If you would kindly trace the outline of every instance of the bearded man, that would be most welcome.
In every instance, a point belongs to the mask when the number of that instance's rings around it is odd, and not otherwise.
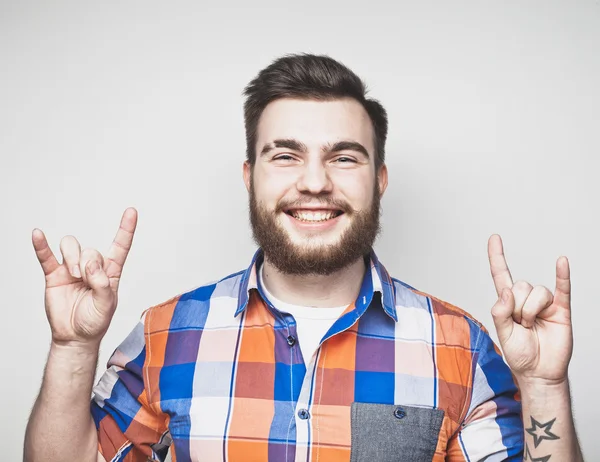
[[[483,326],[468,313],[391,277],[372,249],[380,228],[380,200],[388,184],[385,150],[387,115],[381,103],[367,97],[363,82],[348,68],[327,56],[291,55],[276,60],[246,86],[245,119],[247,158],[243,165],[243,178],[249,193],[251,227],[258,249],[248,268],[149,308],[110,359],[108,368],[93,388],[99,346],[117,306],[118,287],[137,223],[136,209],[126,209],[112,247],[105,256],[94,250],[82,250],[73,236],[61,240],[62,264],[57,261],[40,229],[33,232],[33,244],[46,278],[46,310],[52,332],[52,344],[41,390],[28,425],[25,446],[26,461],[163,461],[170,450],[173,461],[418,461],[582,460],[571,415],[567,371],[572,349],[569,266],[566,258],[558,259],[556,292],[512,280],[498,235],[489,240],[490,267],[499,300],[491,311],[508,366]]]

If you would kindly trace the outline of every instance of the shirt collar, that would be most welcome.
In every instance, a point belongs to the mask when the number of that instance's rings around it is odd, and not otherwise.
[[[385,267],[381,264],[374,251],[371,251],[369,258],[370,262],[369,269],[365,274],[358,299],[356,305],[360,306],[359,299],[366,297],[370,300],[374,293],[380,293],[383,309],[394,321],[398,322],[395,299],[395,290],[393,282]],[[249,267],[242,273],[238,296],[238,305],[234,316],[237,316],[246,309],[250,295],[251,290],[258,290],[258,269],[264,259],[264,252],[259,248],[255,253]]]

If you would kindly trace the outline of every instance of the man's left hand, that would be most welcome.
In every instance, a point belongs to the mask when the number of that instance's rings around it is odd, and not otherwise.
[[[491,310],[501,347],[507,362],[518,381],[541,381],[551,383],[560,383],[567,380],[567,371],[573,348],[570,295],[571,291],[569,262],[566,257],[560,257],[556,264],[556,286],[554,294],[544,286],[534,286],[524,281],[518,281],[514,283],[506,261],[500,236],[492,235],[488,243],[488,253],[491,272],[499,299]]]

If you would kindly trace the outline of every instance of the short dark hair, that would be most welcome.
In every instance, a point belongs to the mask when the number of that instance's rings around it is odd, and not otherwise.
[[[253,167],[256,160],[256,143],[258,122],[266,106],[277,99],[289,97],[322,100],[330,100],[347,97],[355,99],[364,107],[373,125],[375,152],[375,165],[377,170],[385,161],[385,146],[388,124],[386,109],[376,100],[366,97],[367,88],[364,82],[346,66],[326,55],[302,54],[292,54],[278,58],[260,72],[245,88],[244,116],[247,150],[247,159]]]

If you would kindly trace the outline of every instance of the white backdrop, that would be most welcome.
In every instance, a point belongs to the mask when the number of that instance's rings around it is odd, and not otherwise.
[[[117,228],[122,211],[131,204],[140,210],[138,231],[122,283],[119,308],[103,344],[99,369],[146,308],[191,288],[246,267],[254,250],[248,226],[246,193],[241,180],[244,145],[241,90],[257,72],[281,54],[302,51],[328,54],[353,68],[389,110],[390,130],[387,152],[391,183],[384,199],[384,232],[375,250],[395,277],[470,311],[494,332],[489,310],[496,299],[486,257],[486,238],[495,231],[502,235],[514,278],[554,287],[554,259],[565,253],[572,262],[575,351],[570,370],[577,426],[588,461],[600,460],[597,438],[599,302],[593,291],[598,289],[600,249],[598,239],[600,124],[600,2],[591,0],[498,2],[454,1],[329,1],[183,2],[115,1],[103,2],[34,2],[1,0],[0,5],[0,239],[4,256],[0,271],[2,310],[0,408],[5,416],[0,424],[2,460],[20,461],[26,421],[39,386],[50,338],[43,306],[43,277],[29,241],[33,227],[44,229],[56,253],[61,236],[74,233],[84,245],[106,250]]]

